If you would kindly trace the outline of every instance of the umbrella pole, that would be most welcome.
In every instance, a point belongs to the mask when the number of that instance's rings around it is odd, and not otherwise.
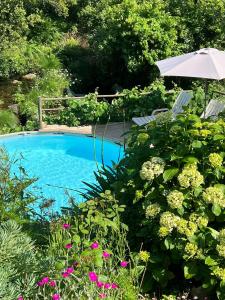
[[[208,92],[209,86],[209,82],[207,79],[205,82],[205,86],[204,90],[205,94],[204,105],[204,119],[206,117],[206,113],[207,101]]]

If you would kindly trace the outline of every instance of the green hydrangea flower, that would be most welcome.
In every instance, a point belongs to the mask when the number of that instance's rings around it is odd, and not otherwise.
[[[156,203],[152,204],[150,204],[146,209],[145,216],[146,214],[146,218],[153,218],[155,217],[160,213],[161,209],[160,205]]]
[[[184,250],[187,256],[188,254],[189,258],[193,257],[197,254],[198,250],[198,246],[194,244],[190,243],[187,243]]]
[[[178,179],[180,186],[186,188],[191,187],[195,188],[200,186],[200,185],[204,183],[204,178],[197,169],[197,165],[195,164],[192,164],[185,166],[182,172],[179,174]]]
[[[200,216],[196,213],[192,213],[190,216],[189,220],[194,223],[198,225],[197,226],[201,228],[202,227],[207,227],[209,219],[208,221],[208,218],[201,216]]]
[[[162,226],[159,228],[159,236],[163,238],[169,235],[170,234],[170,230],[166,227]]]
[[[203,199],[206,203],[213,204],[217,204],[221,206],[221,207],[225,207],[225,199],[224,194],[222,190],[216,187],[208,187],[203,194]]]
[[[221,245],[225,245],[225,229],[221,229],[223,230],[220,230],[219,234],[218,239]]]
[[[198,228],[196,223],[190,221],[184,220],[186,219],[179,218],[179,220],[177,222],[177,229],[178,233],[179,233],[188,237],[192,236],[193,235],[194,235]]]
[[[154,179],[154,172],[152,167],[152,163],[149,161],[145,162],[142,166],[142,168],[140,172],[140,176],[142,180],[146,180],[151,181]]]
[[[145,251],[140,251],[139,254],[140,261],[141,260],[144,262],[148,262],[148,261],[150,257],[150,256],[149,252]]]
[[[170,212],[165,212],[161,215],[160,220],[160,225],[163,227],[169,228],[167,229],[172,232],[173,228],[177,227],[177,224],[180,218],[172,213]]]
[[[186,235],[186,231],[188,226],[188,221],[187,221],[184,219],[180,218],[178,222],[177,223],[177,229],[178,233],[185,235]]]
[[[140,171],[140,176],[142,180],[146,180],[151,181],[155,178],[153,177],[157,177],[164,172],[165,163],[164,160],[159,157],[152,157],[151,160],[144,163],[143,163],[142,167]]]
[[[137,138],[137,141],[140,143],[144,143],[148,140],[149,136],[147,133],[140,133]]]
[[[224,268],[216,267],[213,269],[213,274],[218,278],[223,281],[225,281],[225,270]]]
[[[184,197],[183,193],[177,190],[173,190],[175,191],[170,192],[167,197],[167,201],[169,205],[172,209],[177,209],[182,208],[182,204],[183,204]]]
[[[219,255],[220,256],[224,258],[225,258],[225,245],[218,245],[217,244],[216,249]]]
[[[211,153],[209,156],[209,161],[212,167],[217,168],[221,167],[221,166],[223,162],[223,158],[217,153]]]

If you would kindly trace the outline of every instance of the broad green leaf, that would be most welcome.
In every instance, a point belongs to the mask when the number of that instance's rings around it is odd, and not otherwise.
[[[194,277],[197,273],[198,268],[197,264],[187,264],[189,265],[185,265],[184,268],[184,275],[186,279],[190,279]]]
[[[220,140],[224,140],[225,138],[225,136],[221,134],[216,134],[215,136],[214,134],[213,140],[215,141]]]
[[[170,181],[179,171],[179,169],[177,168],[171,168],[166,170],[165,170],[163,174],[164,183],[165,182]]]
[[[56,270],[60,271],[65,268],[66,262],[64,261],[58,261],[60,262],[56,262],[55,266]]]
[[[74,242],[78,244],[79,244],[81,240],[80,241],[80,236],[78,235],[74,235],[72,239],[73,241]]]
[[[213,186],[219,189],[225,194],[225,185],[223,184],[216,184]]]
[[[196,163],[200,161],[195,157],[191,156],[186,156],[188,157],[184,157],[183,161],[185,162],[192,163]]]
[[[196,140],[192,142],[192,147],[195,148],[201,148],[202,146],[202,142],[198,140]]]
[[[209,256],[207,256],[205,260],[205,264],[209,266],[214,266],[219,264],[214,260],[214,259]]]
[[[221,209],[219,205],[218,204],[214,204],[212,207],[212,211],[215,216],[219,216],[221,213]]]

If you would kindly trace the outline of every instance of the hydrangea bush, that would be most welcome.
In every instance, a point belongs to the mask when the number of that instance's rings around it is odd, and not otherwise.
[[[103,189],[109,187],[121,204],[127,205],[123,220],[129,227],[129,238],[131,247],[135,248],[138,242],[143,242],[144,246],[150,253],[150,258],[148,264],[148,278],[145,283],[146,290],[153,290],[157,281],[163,290],[168,286],[181,287],[184,282],[191,281],[193,286],[197,288],[201,286],[201,293],[212,293],[214,298],[216,291],[218,299],[225,299],[225,186],[224,182],[225,176],[225,123],[221,118],[216,121],[202,120],[194,114],[180,116],[174,121],[170,121],[161,117],[144,128],[134,127],[129,139],[125,157],[113,171],[103,171],[104,180],[98,180]]]

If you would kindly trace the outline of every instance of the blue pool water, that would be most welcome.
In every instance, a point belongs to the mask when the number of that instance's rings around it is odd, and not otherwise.
[[[102,162],[103,155],[105,165],[112,165],[112,161],[117,163],[123,155],[123,148],[117,144],[106,141],[102,142],[102,139],[88,137],[79,135],[59,134],[27,134],[8,137],[0,137],[0,147],[4,147],[11,158],[18,158],[22,155],[23,159],[14,166],[13,172],[18,174],[18,164],[22,165],[30,177],[37,177],[38,181],[33,184],[32,191],[39,196],[41,188],[44,197],[51,199],[55,199],[53,206],[53,211],[59,211],[61,206],[68,206],[68,198],[65,193],[65,188],[78,202],[82,201],[82,198],[77,190],[81,190],[86,187],[82,181],[90,183],[95,183],[95,178],[93,172],[97,170],[97,164],[100,169]]]

